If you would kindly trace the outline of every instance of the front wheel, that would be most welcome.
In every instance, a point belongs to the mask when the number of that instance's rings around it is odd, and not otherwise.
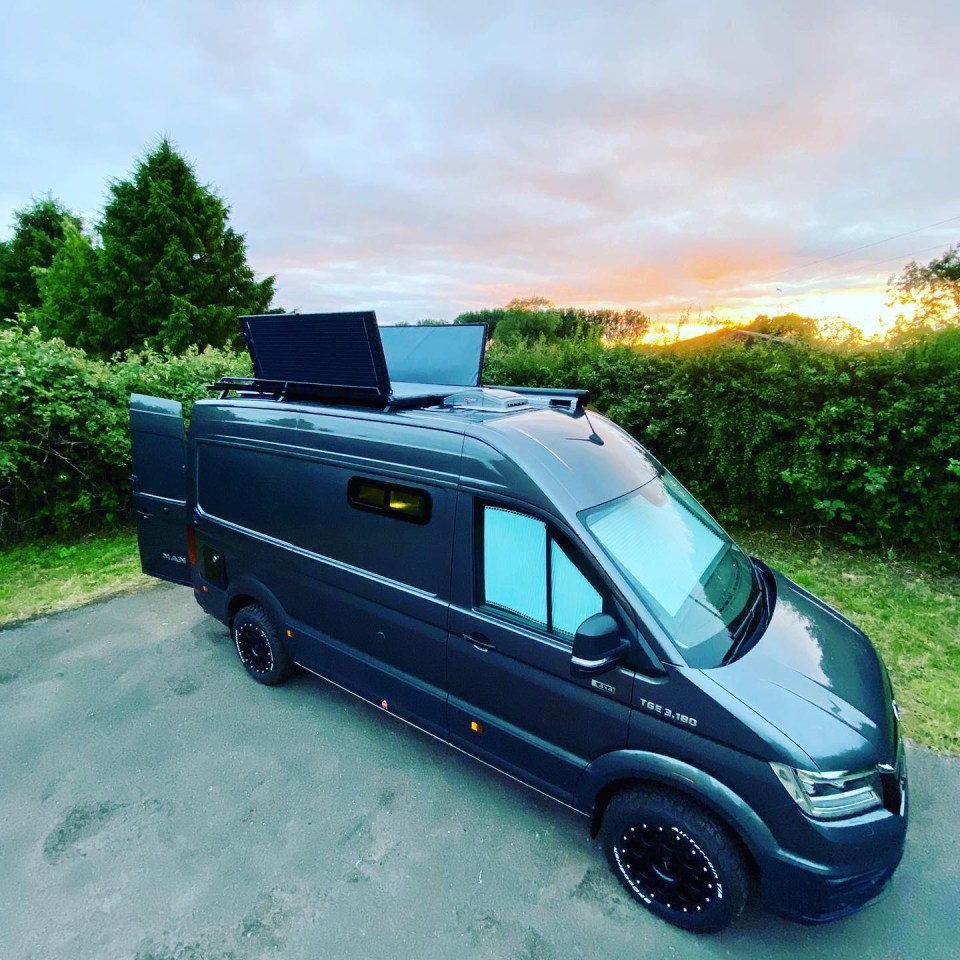
[[[635,788],[616,795],[609,804],[603,816],[601,839],[611,868],[633,897],[657,916],[681,928],[702,933],[716,932],[726,927],[742,913],[748,893],[748,868],[738,842],[721,823],[702,807],[682,795],[654,788]]]
[[[294,667],[285,649],[278,629],[264,608],[257,603],[241,609],[234,618],[232,625],[232,634],[236,650],[245,669],[256,681],[269,685],[276,685],[288,679]]]

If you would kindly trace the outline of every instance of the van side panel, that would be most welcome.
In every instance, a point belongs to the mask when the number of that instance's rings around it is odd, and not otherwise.
[[[386,424],[392,444],[352,444],[339,430],[352,427],[349,418],[307,417],[303,420],[322,421],[328,433],[297,429],[296,444],[278,444],[276,435],[242,436],[233,423],[229,440],[208,430],[197,441],[197,508],[204,540],[215,540],[223,550],[228,577],[263,583],[276,597],[295,636],[286,640],[293,658],[304,667],[333,679],[434,732],[443,732],[446,691],[446,633],[456,486],[440,469],[413,479],[408,468],[413,442],[422,457],[433,433],[450,451],[440,450],[441,460],[458,458],[460,437],[438,432]],[[423,524],[358,508],[348,500],[348,485],[354,477],[414,488],[430,498],[430,518]],[[389,460],[390,449],[405,456],[405,467],[395,467]],[[372,422],[365,419],[356,429],[369,434]]]

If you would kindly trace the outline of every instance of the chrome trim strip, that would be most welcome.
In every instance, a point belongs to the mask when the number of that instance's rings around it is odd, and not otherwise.
[[[608,658],[603,658],[596,660],[588,660],[576,657],[571,657],[571,663],[582,668],[597,668],[609,663],[614,663]]]
[[[455,750],[496,772],[588,819],[590,815],[488,762],[449,741],[427,730],[389,710],[380,709],[385,713],[403,722],[414,729]],[[376,704],[361,695],[324,675],[300,663],[295,663],[299,668],[355,697],[368,706],[376,708]]]
[[[187,501],[174,498],[166,497],[141,491],[135,491],[135,496],[162,503],[166,503],[174,505],[185,506]]]
[[[307,559],[314,560],[344,572],[361,577],[379,585],[386,586],[419,596],[424,599],[436,601],[439,599],[437,594],[371,572],[297,546],[293,544],[218,517],[207,512],[198,503],[196,510],[198,517],[212,521],[238,533],[249,536],[276,547],[289,550]]]

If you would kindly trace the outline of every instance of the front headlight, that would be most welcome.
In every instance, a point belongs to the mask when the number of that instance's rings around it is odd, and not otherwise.
[[[882,788],[879,774],[875,769],[856,772],[835,772],[821,773],[795,769],[785,764],[771,763],[771,767],[787,791],[806,814],[817,819],[836,819],[856,815],[882,806]]]

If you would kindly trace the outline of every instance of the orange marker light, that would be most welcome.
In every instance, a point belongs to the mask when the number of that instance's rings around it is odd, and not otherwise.
[[[286,634],[288,638],[294,638],[294,631],[290,629],[286,629]]]
[[[483,724],[478,721],[474,720],[470,722],[470,728],[474,733],[482,734],[484,729]]]

